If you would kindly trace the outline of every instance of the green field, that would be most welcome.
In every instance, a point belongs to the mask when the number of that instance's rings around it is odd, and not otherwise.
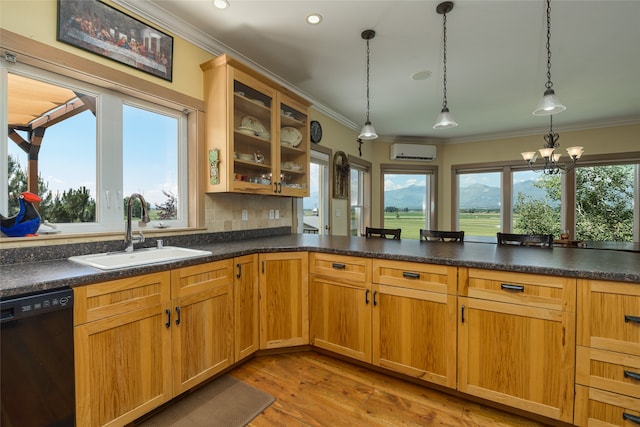
[[[497,211],[490,213],[460,213],[460,225],[459,229],[465,231],[465,235],[482,236],[495,236],[500,229],[500,215]],[[385,213],[384,218],[384,228],[402,228],[402,239],[419,239],[419,229],[425,228],[425,217],[422,212],[410,211],[411,212]]]

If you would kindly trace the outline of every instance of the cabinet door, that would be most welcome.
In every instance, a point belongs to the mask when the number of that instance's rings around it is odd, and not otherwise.
[[[458,297],[460,319],[458,326],[458,387],[460,391],[551,418],[571,422],[573,418],[573,401],[575,354],[575,313],[471,298]]]
[[[581,345],[640,356],[640,286],[634,284],[581,279],[578,281],[579,289],[578,296],[579,300],[578,323],[578,343]]]
[[[85,309],[84,319],[100,314],[98,319],[75,326],[74,333],[76,392],[76,425],[81,426],[125,425],[172,398],[171,367],[171,332],[168,320],[170,305],[168,300],[170,275],[166,272],[81,287],[76,292],[77,310]],[[136,307],[130,311],[126,307]],[[119,313],[112,316],[106,313]]]
[[[178,394],[190,388],[233,364],[233,298],[232,259],[228,260],[187,267],[172,271],[172,287],[178,295],[172,299],[172,334],[174,393]]]
[[[310,159],[309,146],[309,123],[306,106],[280,93],[278,97],[279,105],[279,131],[277,149],[277,164],[278,170],[273,173],[280,180],[274,180],[278,194],[297,197],[307,197],[309,193],[309,184],[308,171]]]
[[[260,348],[264,349],[309,344],[308,285],[308,252],[292,252],[290,253],[269,253],[260,255]]]
[[[336,280],[320,276],[312,275],[310,282],[310,322],[311,344],[371,364],[371,315],[372,299],[370,284],[363,282],[341,283]]]
[[[258,255],[254,254],[241,257],[235,258],[234,295],[234,304],[235,316],[234,314],[235,361],[237,362],[254,353],[259,349],[259,289],[258,266]]]
[[[449,387],[456,388],[456,296],[393,286],[373,284],[373,364],[417,378]]]

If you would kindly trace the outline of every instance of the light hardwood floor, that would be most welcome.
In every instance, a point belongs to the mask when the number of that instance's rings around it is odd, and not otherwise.
[[[259,356],[230,371],[232,376],[276,397],[277,401],[250,423],[252,427],[271,426],[422,426],[520,426],[539,427],[543,424],[443,393],[331,357],[311,351],[286,354]]]

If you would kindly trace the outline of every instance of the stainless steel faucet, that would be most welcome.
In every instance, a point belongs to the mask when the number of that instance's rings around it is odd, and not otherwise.
[[[134,201],[136,198],[140,200],[142,207],[142,213],[139,225],[143,226],[150,221],[147,211],[146,202],[143,196],[137,193],[132,193],[128,200],[127,209],[127,214],[125,236],[124,240],[125,244],[124,252],[133,252],[134,248],[134,243],[142,243],[145,239],[141,231],[138,232],[139,235],[134,237],[132,234],[131,219],[132,221],[132,208]]]

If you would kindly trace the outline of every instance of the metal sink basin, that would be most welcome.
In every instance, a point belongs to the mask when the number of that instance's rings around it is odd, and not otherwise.
[[[158,248],[150,248],[134,250],[133,252],[112,252],[69,257],[69,260],[86,265],[104,270],[109,270],[156,263],[174,261],[211,255],[210,251],[199,250],[170,246]]]

